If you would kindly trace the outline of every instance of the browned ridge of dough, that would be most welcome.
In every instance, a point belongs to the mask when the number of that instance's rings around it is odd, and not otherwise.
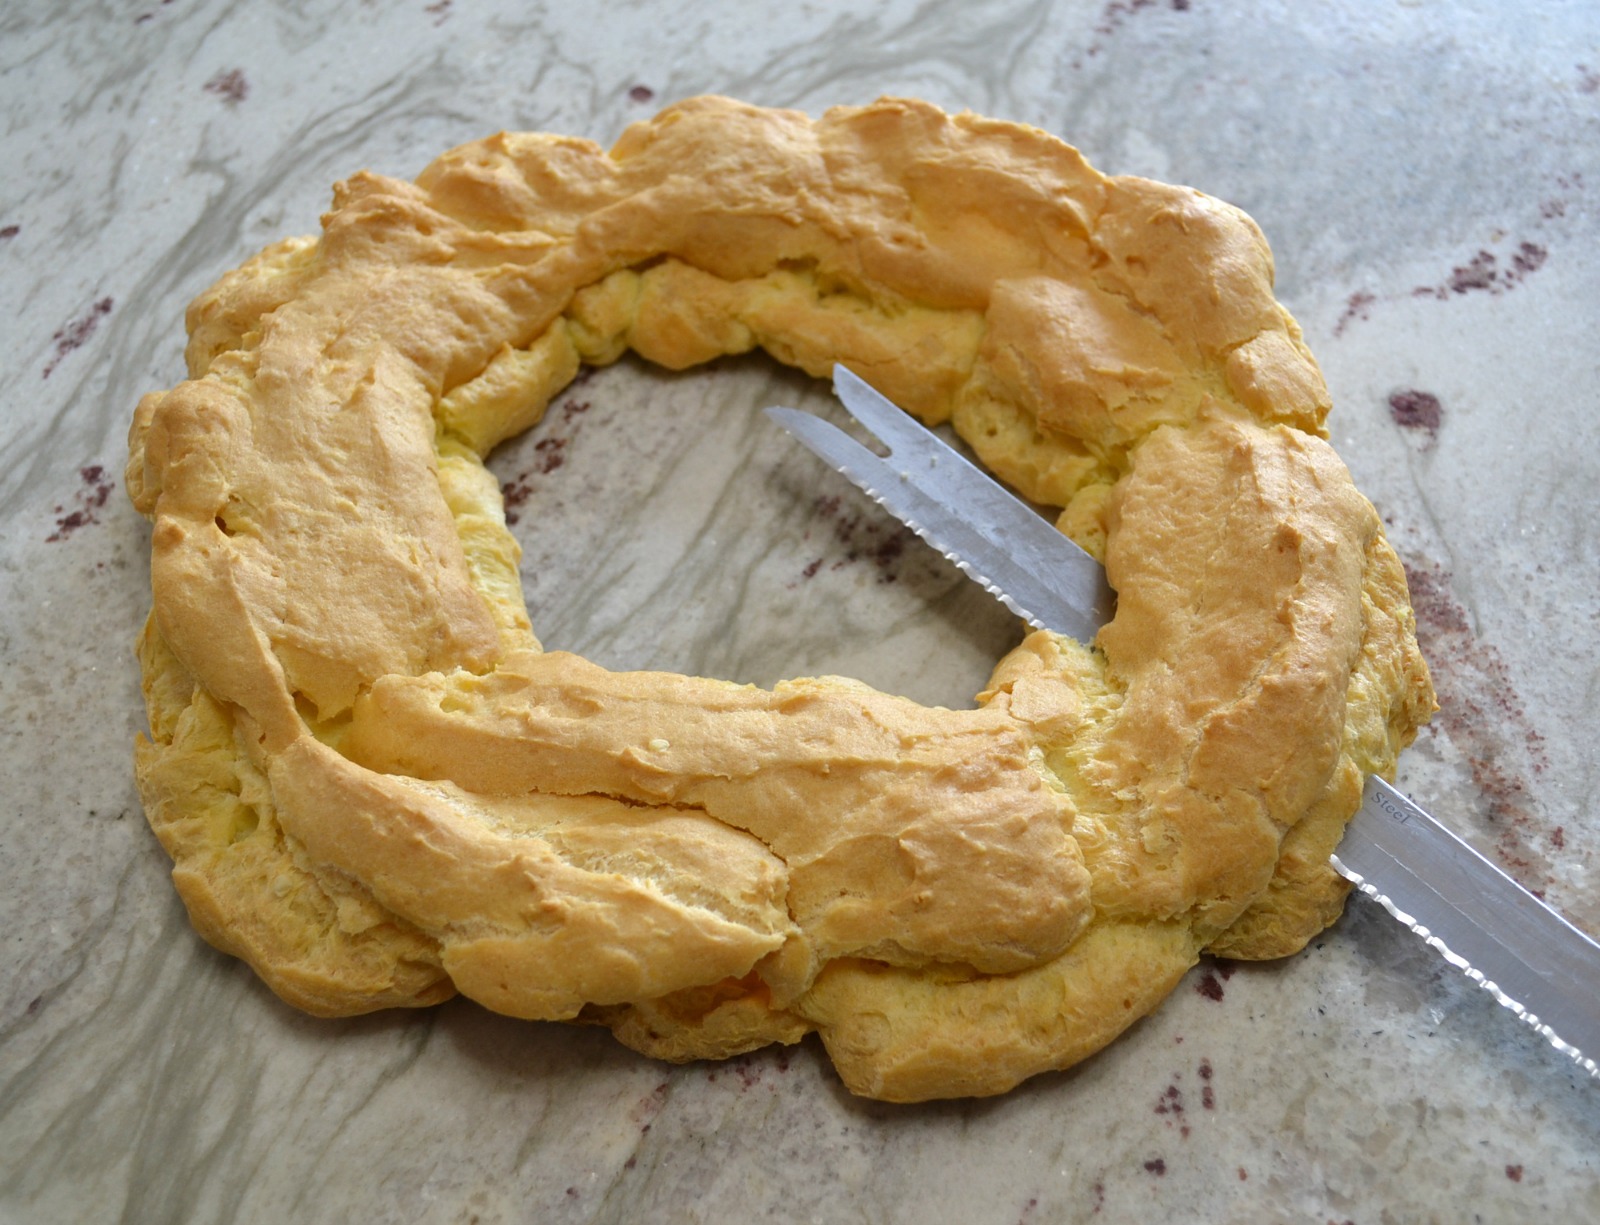
[[[138,784],[195,926],[295,1005],[325,1016],[436,1002],[458,991],[516,1017],[601,1021],[637,1049],[672,1060],[722,1056],[818,1032],[852,1091],[897,1101],[994,1092],[1092,1053],[1157,1004],[1204,950],[1251,959],[1290,954],[1337,916],[1346,890],[1327,864],[1368,772],[1387,773],[1433,705],[1401,570],[1374,513],[1322,436],[1327,390],[1294,322],[1273,297],[1270,252],[1248,216],[1190,189],[1098,174],[1071,148],[1040,131],[896,99],[808,118],[702,97],[630,128],[610,152],[576,138],[506,133],[448,152],[411,184],[364,172],[339,185],[319,238],[280,242],[226,276],[189,309],[188,381],[142,400],[131,431],[128,489],[153,526],[153,614],[140,644],[151,733],[137,748]],[[533,638],[498,488],[481,461],[498,442],[532,425],[579,369],[633,353],[673,369],[757,348],[820,377],[841,361],[928,423],[950,422],[983,460],[1107,564],[1119,611],[1093,645],[1035,632],[1004,658],[974,710],[932,709],[831,676],[759,688],[662,673],[615,674]]]

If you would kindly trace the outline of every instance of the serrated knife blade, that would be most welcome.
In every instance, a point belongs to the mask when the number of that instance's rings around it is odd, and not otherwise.
[[[809,414],[781,407],[767,408],[767,415],[830,463],[1015,613],[1036,628],[1052,628],[1087,642],[1114,611],[1114,595],[1098,562],[958,453],[911,421],[903,412],[867,388],[875,400],[869,401],[852,392],[856,417],[892,449],[893,463],[884,461],[853,439]],[[971,515],[955,515],[929,489],[937,487],[948,500],[974,509]]]
[[[1338,871],[1505,1006],[1593,1076],[1600,1075],[1593,1053],[1600,1053],[1600,947],[1413,802],[1379,778],[1368,777],[1363,801],[1331,862]]]
[[[1382,779],[1368,777],[1362,806],[1350,822],[1331,865],[1593,1077],[1600,1074],[1600,946]],[[767,415],[830,464],[1027,622],[1089,642],[1114,613],[1115,599],[1100,565],[1035,511],[849,370],[836,366],[834,388],[849,412],[890,450],[883,458],[815,415],[788,408],[767,408]]]

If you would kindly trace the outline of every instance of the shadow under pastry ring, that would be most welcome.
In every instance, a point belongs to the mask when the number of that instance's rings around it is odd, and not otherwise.
[[[137,746],[138,786],[195,927],[295,1006],[323,1016],[435,1003],[457,992],[514,1017],[602,1022],[635,1049],[670,1060],[720,1057],[818,1032],[851,1091],[894,1101],[993,1093],[1096,1051],[1160,1001],[1203,952],[1258,958],[1292,953],[1337,916],[1346,888],[1326,864],[1369,772],[1386,772],[1432,706],[1401,570],[1371,509],[1322,435],[1328,393],[1295,323],[1274,298],[1267,244],[1244,213],[1193,190],[1096,173],[1075,150],[1039,131],[899,99],[807,117],[701,97],[629,128],[612,150],[557,135],[503,134],[448,152],[411,184],[364,172],[339,185],[319,236],[272,245],[198,298],[189,311],[188,381],[142,400],[131,431],[128,489],[152,527],[153,611],[140,645],[151,734]],[[632,353],[674,370],[755,348],[820,377],[842,362],[931,425],[949,421],[995,474],[1059,514],[1059,527],[1106,562],[1119,610],[1093,644],[1036,632],[1000,661],[973,710],[930,709],[843,678],[796,679],[765,689],[666,673],[615,673],[535,640],[488,451],[533,423],[580,369]]]

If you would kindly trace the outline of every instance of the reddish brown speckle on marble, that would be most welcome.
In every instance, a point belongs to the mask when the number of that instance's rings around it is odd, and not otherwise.
[[[1555,176],[1555,181],[1560,192],[1541,201],[1540,208],[1541,220],[1552,221],[1565,218],[1571,197],[1582,193],[1584,188],[1582,173],[1577,172]]]
[[[1248,1180],[1248,1173],[1245,1167],[1238,1167],[1237,1173],[1239,1181],[1243,1182]]]
[[[910,529],[885,516],[849,511],[838,495],[822,495],[813,500],[813,511],[816,517],[829,524],[836,542],[845,552],[831,563],[830,569],[837,570],[860,560],[870,561],[877,569],[879,583],[898,582],[901,561],[913,534]]]
[[[641,1133],[649,1131],[652,1120],[661,1110],[669,1093],[671,1082],[664,1079],[653,1089],[642,1097],[631,1111],[633,1121],[641,1124]]]
[[[1579,78],[1577,87],[1580,93],[1587,94],[1594,94],[1600,90],[1600,73],[1591,69],[1586,65],[1580,63],[1577,67]]]
[[[1355,321],[1367,321],[1370,316],[1370,308],[1377,300],[1374,294],[1363,291],[1358,291],[1351,294],[1347,300],[1345,308],[1333,329],[1333,333],[1336,337],[1342,335],[1348,326]]]
[[[20,232],[20,226],[16,224],[9,224],[0,228],[0,241],[6,241],[15,238]]]
[[[723,1066],[731,1069],[739,1079],[741,1092],[747,1091],[757,1085],[764,1083],[764,1074],[771,1058],[767,1051],[751,1053],[726,1061]],[[769,1085],[769,1090],[775,1090],[775,1086]]]
[[[558,410],[553,428],[573,426],[567,434],[550,433],[534,442],[532,465],[502,485],[501,490],[507,526],[514,526],[520,521],[522,509],[540,487],[535,477],[548,476],[564,466],[569,454],[568,449],[581,431],[574,423],[591,409],[590,400],[565,400],[551,406]]]
[[[242,70],[236,68],[219,72],[206,82],[202,89],[221,98],[230,105],[236,105],[243,102],[249,94],[249,85]]]
[[[435,2],[424,6],[424,11],[434,17],[433,23],[435,27],[440,26],[450,15],[453,0],[435,0]]]
[[[535,444],[536,463],[535,468],[538,473],[547,475],[563,466],[565,462],[565,451],[570,441],[569,438],[552,436],[541,439]]]
[[[1166,1172],[1166,1164],[1163,1158],[1159,1157],[1143,1162],[1144,1170],[1157,1176],[1164,1176]]]
[[[1215,1002],[1221,1002],[1224,998],[1224,989],[1221,981],[1209,967],[1203,973],[1195,984],[1195,990],[1204,997]]]
[[[1169,1127],[1176,1126],[1182,1138],[1186,1139],[1190,1136],[1191,1128],[1184,1118],[1185,1110],[1183,1094],[1176,1082],[1178,1078],[1174,1077],[1157,1101],[1154,1111],[1157,1115],[1166,1116],[1166,1122]]]
[[[901,557],[910,534],[908,530],[898,532],[884,539],[872,553],[872,559],[882,572],[882,581],[891,582],[895,580],[896,574],[889,568]]]
[[[45,539],[48,544],[66,540],[78,529],[99,522],[97,515],[107,502],[116,485],[101,465],[89,465],[79,469],[80,487],[74,495],[75,508],[69,511],[62,504],[53,508],[57,517],[55,531]]]
[[[1443,299],[1475,292],[1484,292],[1494,295],[1509,292],[1548,261],[1548,249],[1525,239],[1504,259],[1487,250],[1480,250],[1464,264],[1455,266],[1442,284],[1419,286],[1412,292],[1416,296]]]
[[[1524,1167],[1520,1164],[1507,1164],[1505,1167],[1505,1172],[1508,1179],[1514,1182],[1521,1182],[1523,1177]]]
[[[83,314],[69,321],[54,333],[55,355],[43,369],[42,378],[48,378],[66,356],[83,346],[93,335],[101,320],[113,310],[114,299],[108,296],[96,302]]]
[[[1530,889],[1548,888],[1550,873],[1547,857],[1534,846],[1540,834],[1529,774],[1538,775],[1548,767],[1544,738],[1532,723],[1514,685],[1511,672],[1497,648],[1476,638],[1467,610],[1453,593],[1450,573],[1440,565],[1413,559],[1404,564],[1417,624],[1417,639],[1430,668],[1440,707],[1434,720],[1460,752],[1486,805],[1486,816],[1499,857]]]
[[[1548,258],[1548,252],[1546,248],[1530,242],[1522,242],[1512,256],[1512,268],[1515,279],[1520,279],[1542,267]]]
[[[1135,14],[1148,10],[1163,9],[1175,12],[1188,12],[1191,8],[1193,0],[1111,0],[1102,11],[1099,22],[1094,28],[1095,39],[1086,50],[1085,55],[1089,57],[1097,56],[1103,48],[1104,42],[1118,32],[1126,21]],[[1073,67],[1082,67],[1080,59],[1073,62]]]
[[[533,488],[528,474],[523,474],[500,486],[505,512],[505,520],[508,526],[513,526],[520,521],[521,509],[533,494]]]
[[[1485,290],[1492,287],[1497,275],[1495,269],[1496,259],[1494,255],[1486,251],[1479,251],[1466,265],[1455,267],[1446,283],[1451,292],[1459,294],[1475,290]]]
[[[1425,435],[1425,446],[1430,447],[1436,442],[1442,419],[1442,407],[1438,398],[1431,393],[1414,389],[1406,389],[1390,394],[1388,401],[1391,418],[1403,429],[1419,432]]]
[[[1095,27],[1096,33],[1106,36],[1114,34],[1121,26],[1126,19],[1136,13],[1153,8],[1167,7],[1174,11],[1188,11],[1190,7],[1190,0],[1169,0],[1164,4],[1159,0],[1112,0],[1103,11],[1100,24]]]
[[[629,101],[641,104],[651,102],[655,96],[655,91],[649,86],[642,84],[635,84],[628,92]]]
[[[1498,295],[1509,292],[1545,265],[1549,258],[1548,247],[1524,238],[1509,249],[1497,252],[1481,248],[1463,263],[1453,266],[1449,274],[1438,283],[1415,286],[1409,293],[1411,297],[1444,300],[1475,293]],[[1404,294],[1380,295],[1362,290],[1351,293],[1333,328],[1333,336],[1340,336],[1355,323],[1369,321],[1372,307],[1382,300],[1394,300]],[[1548,197],[1539,203],[1539,216],[1545,222],[1566,216],[1568,195],[1582,190],[1582,175],[1575,173],[1556,176],[1556,183],[1565,195]]]

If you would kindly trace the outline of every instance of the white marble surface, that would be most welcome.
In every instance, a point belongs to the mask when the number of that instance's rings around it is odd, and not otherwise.
[[[270,239],[312,230],[333,180],[364,166],[410,175],[449,145],[507,126],[611,138],[667,100],[707,91],[814,111],[895,91],[1040,125],[1080,145],[1101,168],[1186,181],[1246,207],[1274,242],[1282,297],[1302,322],[1336,397],[1333,434],[1407,559],[1444,709],[1404,764],[1403,784],[1592,931],[1600,926],[1594,733],[1600,681],[1600,16],[1591,5],[1389,2],[896,0],[870,9],[802,2],[770,14],[726,0],[549,7],[499,0],[251,4],[218,0],[12,1],[0,16],[0,792],[0,1221],[1151,1221],[1559,1221],[1600,1218],[1600,1089],[1364,901],[1301,957],[1232,974],[1202,965],[1161,1010],[1096,1059],[996,1100],[898,1109],[849,1099],[812,1043],[716,1066],[664,1067],[631,1055],[602,1032],[515,1023],[458,1002],[428,1013],[326,1023],[297,1015],[191,933],[139,811],[128,753],[142,718],[130,640],[147,606],[147,531],[120,488],[126,423],[140,393],[180,378],[181,312],[190,296]],[[963,701],[1014,632],[1008,618],[916,542],[905,539],[749,411],[776,398],[826,410],[823,391],[754,360],[668,378],[629,364],[592,376],[495,464],[517,491],[527,587],[540,636],[613,665],[653,665],[751,681],[837,670],[928,700]]]

